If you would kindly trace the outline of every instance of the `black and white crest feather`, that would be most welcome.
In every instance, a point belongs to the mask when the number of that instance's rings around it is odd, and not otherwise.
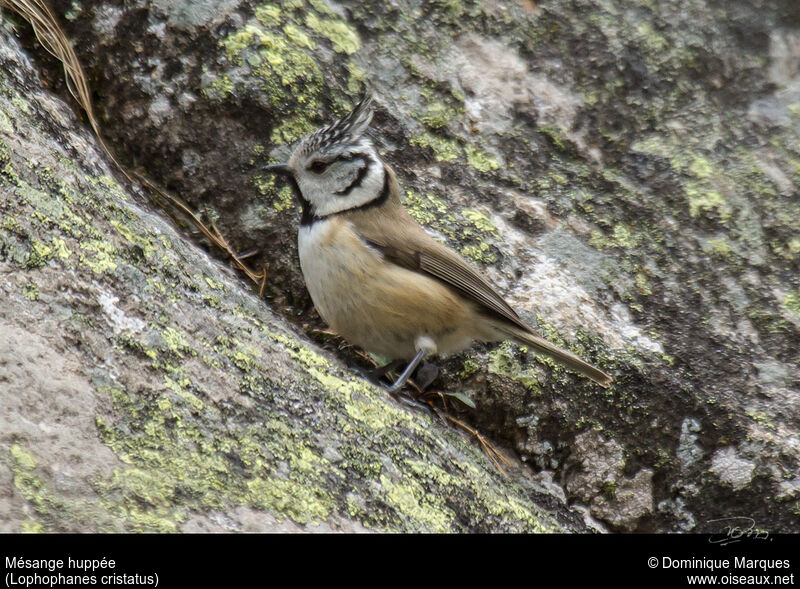
[[[356,142],[363,134],[369,126],[372,116],[372,98],[367,95],[361,101],[349,114],[325,127],[320,128],[303,141],[302,152],[305,155],[315,152],[323,153],[329,149],[344,144],[351,144]]]

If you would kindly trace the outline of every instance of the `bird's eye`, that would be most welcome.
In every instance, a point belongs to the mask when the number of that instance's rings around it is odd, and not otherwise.
[[[308,165],[307,169],[317,174],[321,174],[326,170],[330,163],[319,160],[317,160]]]

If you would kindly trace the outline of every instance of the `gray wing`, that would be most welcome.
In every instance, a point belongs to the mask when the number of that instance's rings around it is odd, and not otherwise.
[[[459,255],[437,242],[426,233],[420,234],[416,232],[412,235],[405,235],[400,239],[390,234],[378,234],[358,228],[357,233],[369,245],[382,253],[386,260],[410,270],[426,274],[456,289],[464,296],[477,303],[487,312],[527,331],[533,331],[491,286],[466,262]]]

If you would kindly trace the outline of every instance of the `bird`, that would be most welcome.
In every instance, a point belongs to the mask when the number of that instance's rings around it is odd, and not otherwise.
[[[549,357],[607,388],[613,378],[578,356],[549,342],[522,320],[490,283],[458,254],[428,233],[404,207],[396,173],[381,157],[367,133],[373,115],[372,96],[366,95],[348,114],[295,142],[287,162],[261,166],[262,170],[285,177],[301,207],[298,241],[299,261],[304,280],[316,310],[329,327],[352,344],[392,361],[372,374],[379,377],[409,362],[393,383],[385,388],[394,395],[404,386],[427,356],[460,352],[476,341],[492,342],[511,340]]]

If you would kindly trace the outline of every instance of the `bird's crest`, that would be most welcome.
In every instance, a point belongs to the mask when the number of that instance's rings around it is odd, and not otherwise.
[[[368,127],[372,118],[372,98],[367,94],[350,113],[328,125],[319,129],[306,138],[303,143],[302,153],[306,155],[316,152],[325,152],[333,148],[338,148],[343,145],[354,143],[362,136]]]

